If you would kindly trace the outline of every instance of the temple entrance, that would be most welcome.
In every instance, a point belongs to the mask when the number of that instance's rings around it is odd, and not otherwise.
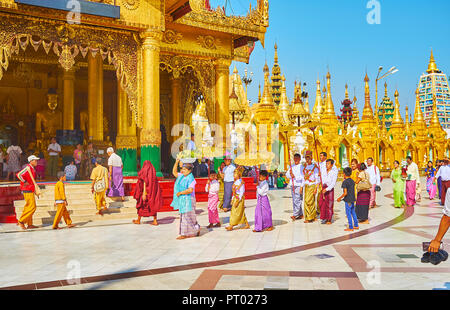
[[[57,55],[48,53],[42,48],[26,48],[19,50],[18,54],[11,56],[9,65],[0,82],[0,109],[1,113],[0,140],[0,146],[4,149],[13,144],[19,145],[23,151],[23,164],[27,156],[33,154],[47,157],[47,147],[52,136],[56,137],[62,148],[62,158],[72,158],[76,143],[86,144],[92,136],[88,133],[89,125],[88,100],[89,96],[89,73],[87,60],[79,55],[75,57],[76,63],[71,70],[67,71],[59,65]],[[103,115],[98,115],[97,122],[101,122],[103,140],[106,144],[114,145],[117,134],[117,104],[118,84],[115,68],[102,62],[102,105]],[[64,168],[65,160],[60,160],[59,169]],[[67,106],[68,102],[73,102],[72,111]],[[73,88],[69,93],[66,88],[68,84]]]

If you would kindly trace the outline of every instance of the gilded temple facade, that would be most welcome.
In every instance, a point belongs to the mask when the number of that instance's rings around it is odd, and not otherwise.
[[[124,160],[125,175],[136,175],[136,160],[151,160],[158,172],[170,169],[169,154],[171,145],[182,133],[171,134],[173,125],[181,123],[189,124],[198,104],[204,99],[208,122],[219,124],[224,130],[229,121],[230,67],[232,61],[248,62],[257,40],[264,44],[265,33],[269,25],[268,0],[258,0],[256,8],[250,8],[247,16],[226,16],[221,8],[212,9],[206,0],[129,0],[81,1],[81,15],[61,7],[52,7],[49,1],[23,0],[0,0],[0,107],[3,111],[0,124],[0,144],[20,144],[24,149],[31,143],[37,151],[45,150],[49,138],[66,130],[76,134],[82,132],[84,144],[91,140],[100,149],[112,144]]]

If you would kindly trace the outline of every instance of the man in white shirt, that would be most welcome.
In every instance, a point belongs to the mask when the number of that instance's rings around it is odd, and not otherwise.
[[[225,166],[221,172],[219,169],[219,173],[222,178],[224,183],[224,187],[223,206],[224,212],[229,212],[231,209],[232,191],[232,187],[234,183],[234,172],[237,168],[230,162],[232,162],[231,157],[227,156],[224,160],[226,166]]]
[[[380,171],[378,167],[373,164],[374,159],[370,157],[370,158],[367,159],[367,170],[366,170],[369,175],[369,179],[371,184],[372,184],[372,188],[370,190],[370,201],[369,205],[371,209],[376,207],[376,189],[375,191],[376,186],[380,186],[381,182]]]
[[[319,172],[319,168],[316,164],[312,162],[313,155],[311,151],[306,151],[305,155],[306,163],[303,167],[304,185],[304,205],[305,219],[305,223],[311,223],[315,221],[317,216],[316,197],[318,189],[320,182]]]
[[[443,164],[439,169],[435,177],[436,180],[440,180],[438,179],[441,178],[441,194],[440,192],[441,200],[441,205],[444,205],[446,197],[447,189],[450,188],[450,163],[448,159],[444,159]]]
[[[292,221],[303,219],[303,211],[302,207],[303,197],[303,186],[304,180],[303,171],[303,167],[300,163],[301,159],[301,154],[294,154],[294,165],[290,167],[289,171],[286,175],[290,180],[291,188],[293,203],[293,216],[291,216]]]
[[[109,187],[108,197],[121,197],[122,201],[124,201],[123,173],[123,163],[121,157],[114,153],[114,149],[110,146],[107,150],[108,157],[109,175],[109,179],[110,183],[108,189]]]
[[[441,220],[437,235],[435,237],[431,242],[428,251],[431,253],[437,253],[439,250],[441,246],[442,240],[443,238],[447,232],[450,226],[450,191],[447,191],[445,195],[445,206],[443,212],[444,214]]]
[[[55,178],[57,178],[58,166],[59,156],[61,152],[61,148],[59,144],[56,142],[56,138],[53,137],[50,144],[49,145],[47,150],[49,155],[49,175]]]
[[[322,224],[328,224],[328,225],[332,224],[332,219],[334,212],[334,188],[335,188],[339,170],[334,166],[335,161],[329,158],[326,162],[326,169],[327,167],[326,175],[322,176],[323,187],[322,191],[323,197],[321,201],[321,216]]]
[[[420,179],[419,170],[417,164],[412,161],[412,156],[407,156],[406,160],[408,164],[407,172],[406,189],[405,191],[406,195],[406,203],[408,207],[414,206],[416,202],[416,189],[418,185],[419,183],[420,185]]]

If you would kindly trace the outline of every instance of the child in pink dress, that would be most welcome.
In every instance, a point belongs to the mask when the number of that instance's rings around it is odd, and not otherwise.
[[[209,226],[206,228],[220,227],[221,225],[217,207],[219,203],[219,198],[218,194],[220,189],[220,184],[217,179],[217,175],[215,171],[211,171],[209,179],[205,189],[205,191],[209,193],[208,200],[208,204]]]

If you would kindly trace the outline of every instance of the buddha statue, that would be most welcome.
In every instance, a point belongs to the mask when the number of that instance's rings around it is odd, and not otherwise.
[[[87,141],[89,140],[88,132],[89,124],[89,115],[87,110],[83,110],[81,111],[80,112],[80,130],[83,131],[83,135],[84,145],[87,145]]]
[[[51,138],[56,136],[56,131],[62,128],[62,113],[56,110],[58,103],[58,95],[54,92],[50,91],[47,96],[48,100],[48,109],[42,111],[36,112],[36,137],[41,143]]]

